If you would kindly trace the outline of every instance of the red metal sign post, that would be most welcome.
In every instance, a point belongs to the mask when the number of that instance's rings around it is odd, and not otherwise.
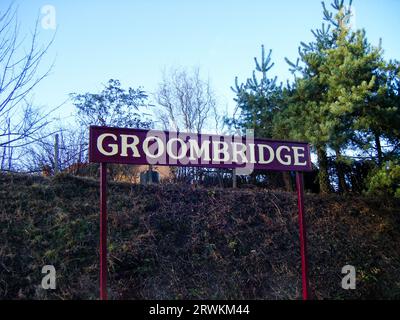
[[[100,300],[107,300],[107,163],[101,163],[100,166]]]
[[[302,277],[302,292],[303,300],[308,300],[308,273],[307,258],[306,235],[306,226],[304,216],[304,193],[303,176],[303,172],[296,172],[296,185],[298,201],[298,210],[299,224],[300,246],[301,261]]]

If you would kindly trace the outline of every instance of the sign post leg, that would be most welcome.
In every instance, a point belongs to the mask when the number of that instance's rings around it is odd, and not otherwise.
[[[102,162],[100,165],[100,300],[107,300],[107,164]]]
[[[302,266],[302,292],[303,300],[308,300],[308,274],[307,257],[306,234],[306,228],[304,216],[304,195],[303,176],[303,172],[296,172],[296,185],[298,201],[299,230],[300,238],[301,268]]]

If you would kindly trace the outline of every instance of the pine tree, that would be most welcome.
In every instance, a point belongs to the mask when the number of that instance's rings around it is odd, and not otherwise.
[[[245,130],[246,129],[254,129],[255,136],[268,138],[272,137],[273,131],[273,118],[275,113],[279,110],[281,97],[281,85],[277,85],[277,78],[268,78],[268,72],[274,65],[271,60],[272,49],[266,56],[263,44],[261,50],[261,58],[260,62],[255,56],[255,70],[253,70],[252,77],[248,78],[245,82],[240,84],[237,77],[235,79],[235,86],[231,88],[236,94],[237,111],[239,111],[238,118],[226,119],[226,122],[237,129]]]
[[[328,145],[335,153],[335,163],[338,180],[339,191],[343,192],[347,190],[347,186],[343,170],[344,160],[342,156],[342,152],[354,138],[355,133],[354,124],[357,106],[365,104],[368,97],[372,92],[375,82],[374,72],[380,65],[381,61],[381,49],[372,47],[368,42],[363,31],[352,32],[349,26],[351,11],[344,6],[344,2],[336,0],[333,5],[337,12],[334,15],[328,11],[324,4],[324,19],[334,26],[332,34],[334,41],[331,48],[325,51],[327,59],[320,70],[321,81],[325,83],[328,89],[326,93],[325,101],[323,107],[327,112],[327,116],[324,120],[329,131],[329,138]]]
[[[231,127],[244,131],[247,129],[253,129],[256,137],[270,138],[273,137],[274,118],[276,113],[280,110],[282,102],[282,84],[277,85],[277,77],[269,77],[269,72],[274,65],[271,58],[272,52],[270,49],[267,55],[263,44],[261,47],[261,56],[260,60],[254,57],[255,67],[250,78],[239,84],[237,76],[235,79],[235,85],[231,88],[236,94],[235,100],[237,104],[237,108],[234,117],[230,119],[225,119],[226,123]],[[281,186],[282,182],[285,186],[286,190],[291,190],[290,174],[288,172],[280,173],[274,173],[270,172],[264,174],[272,185]],[[254,183],[256,180],[257,172],[253,172],[252,177]],[[235,115],[238,111],[238,116]]]
[[[331,26],[326,27],[323,23],[321,29],[311,31],[316,39],[308,44],[301,42],[299,49],[299,57],[295,64],[286,59],[295,77],[295,81],[291,86],[289,83],[283,91],[283,95],[286,107],[275,117],[275,122],[274,131],[276,136],[283,138],[290,138],[298,140],[304,140],[310,142],[315,149],[318,159],[320,193],[329,193],[331,189],[329,177],[329,172],[327,150],[327,146],[329,139],[329,127],[325,121],[328,114],[324,106],[326,98],[326,93],[328,89],[327,85],[321,78],[320,70],[326,62],[327,58],[326,50],[332,48],[335,41],[334,36],[330,29]],[[297,74],[302,75],[297,78]]]
[[[280,134],[285,133],[293,138],[304,139],[312,143],[317,153],[320,172],[319,176],[321,192],[329,192],[330,187],[327,149],[334,151],[339,191],[346,191],[347,185],[343,167],[345,163],[342,152],[353,146],[366,149],[372,138],[375,142],[379,161],[383,158],[380,143],[381,137],[396,137],[399,125],[394,123],[398,119],[398,64],[393,62],[387,63],[383,60],[381,46],[374,47],[369,44],[364,30],[353,31],[349,28],[351,0],[346,7],[343,0],[336,0],[331,4],[335,12],[329,12],[323,2],[324,20],[328,23],[327,27],[323,24],[321,29],[313,31],[315,40],[309,44],[301,43],[299,50],[299,58],[295,64],[287,60],[292,71],[296,74],[300,73],[301,77],[295,78],[295,83],[284,90],[287,107],[277,117],[274,130]]]
[[[327,60],[321,72],[328,87],[326,106],[329,112],[330,139],[329,146],[336,152],[336,163],[339,181],[339,188],[343,190],[346,186],[344,179],[344,174],[341,170],[342,166],[342,160],[341,151],[351,143],[357,147],[366,150],[371,144],[371,139],[375,144],[377,163],[381,164],[384,158],[380,142],[383,137],[395,136],[396,128],[400,127],[398,104],[398,71],[398,62],[384,62],[381,43],[376,48],[367,41],[365,30],[352,31],[349,26],[350,12],[343,6],[343,2],[335,1],[337,12],[335,16],[328,12],[324,5],[324,13],[325,19],[335,26],[334,31],[335,42],[333,47],[327,51]]]

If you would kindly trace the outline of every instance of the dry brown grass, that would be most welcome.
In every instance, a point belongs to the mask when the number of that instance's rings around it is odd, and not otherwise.
[[[296,196],[291,193],[262,190],[189,188],[175,185],[146,186],[112,183],[109,192],[109,248],[110,298],[118,299],[300,299],[300,264]],[[99,210],[98,181],[66,175],[49,178],[21,175],[0,175],[0,299],[96,299],[98,295],[98,230]],[[400,227],[399,202],[350,197],[306,195],[311,292],[315,299],[333,299],[400,298]],[[357,290],[346,291],[341,288],[341,267],[352,263],[358,270]],[[41,268],[44,264],[53,264],[57,271],[57,290],[43,291],[40,286],[42,276]]]

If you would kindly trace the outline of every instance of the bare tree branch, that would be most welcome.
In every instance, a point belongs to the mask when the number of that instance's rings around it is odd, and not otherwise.
[[[155,98],[159,106],[159,111],[158,118],[163,125],[165,129],[172,129],[177,131],[182,130],[199,133],[204,129],[206,124],[215,120],[212,116],[212,112],[216,110],[216,99],[209,80],[203,81],[200,76],[200,72],[199,68],[194,68],[192,72],[182,69],[171,69],[169,73],[164,70],[162,80],[155,94]]]
[[[49,116],[57,107],[50,111],[44,114],[30,102],[28,102],[28,96],[34,87],[48,75],[52,68],[52,64],[44,73],[39,72],[39,68],[42,59],[47,52],[54,40],[55,35],[44,47],[39,45],[38,36],[39,17],[37,18],[34,29],[29,38],[20,36],[20,31],[17,16],[17,11],[12,4],[2,13],[0,13],[0,127],[1,169],[4,170],[6,166],[10,171],[12,161],[20,158],[21,152],[17,148],[21,148],[41,139],[43,130],[50,122]],[[25,47],[28,42],[29,46]]]

